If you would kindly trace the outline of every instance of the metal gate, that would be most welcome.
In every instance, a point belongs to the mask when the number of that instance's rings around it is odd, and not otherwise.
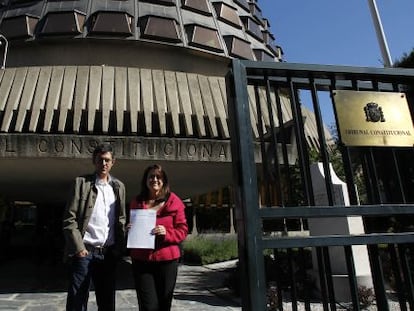
[[[238,234],[242,300],[243,310],[311,310],[321,307],[325,310],[349,309],[357,311],[372,303],[377,310],[389,310],[393,303],[403,310],[414,309],[413,275],[414,209],[414,147],[397,147],[347,146],[342,143],[340,134],[329,142],[324,116],[326,110],[330,110],[333,116],[333,127],[338,127],[338,117],[334,103],[336,90],[351,90],[363,92],[400,92],[407,96],[409,104],[413,108],[414,70],[367,68],[258,62],[234,60],[227,81],[236,205],[236,227]],[[310,234],[310,222],[320,219],[347,219],[347,217],[360,217],[365,232],[358,234]],[[362,245],[367,251],[373,290],[360,285],[355,260],[355,248]],[[315,185],[311,175],[312,162],[321,162],[327,204],[321,205],[315,197]],[[347,292],[350,297],[349,301],[338,301],[338,288],[334,283],[335,273],[332,268],[340,260],[344,261]],[[336,203],[331,164],[336,166],[335,170],[346,183],[349,199],[347,206]],[[332,256],[334,247],[342,249],[343,259]],[[309,131],[317,134],[309,138]],[[317,271],[313,275],[308,271]]]

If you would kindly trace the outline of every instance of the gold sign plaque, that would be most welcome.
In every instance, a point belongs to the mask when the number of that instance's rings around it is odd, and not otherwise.
[[[342,143],[348,146],[414,146],[414,136],[413,124],[406,97],[404,93],[386,92],[372,92],[360,91],[334,90],[334,100],[338,121],[338,129]]]

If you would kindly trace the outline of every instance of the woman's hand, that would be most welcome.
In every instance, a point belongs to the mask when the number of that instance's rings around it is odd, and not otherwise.
[[[166,235],[166,230],[164,226],[162,225],[157,225],[152,231],[151,233],[154,235]]]

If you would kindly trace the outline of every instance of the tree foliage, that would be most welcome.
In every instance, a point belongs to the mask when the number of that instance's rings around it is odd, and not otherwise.
[[[396,61],[394,65],[394,67],[410,68],[414,68],[414,47],[413,49],[409,54],[405,53],[403,54],[402,58]]]

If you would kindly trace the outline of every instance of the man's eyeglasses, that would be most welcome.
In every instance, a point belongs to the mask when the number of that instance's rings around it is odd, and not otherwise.
[[[105,163],[111,163],[112,161],[112,159],[110,158],[96,158],[96,163],[100,163],[104,162]]]

